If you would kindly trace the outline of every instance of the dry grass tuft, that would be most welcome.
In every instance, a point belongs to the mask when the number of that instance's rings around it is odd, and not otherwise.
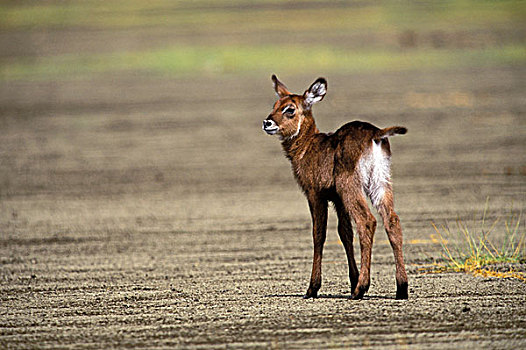
[[[500,217],[493,221],[489,228],[486,228],[487,203],[481,220],[480,227],[474,229],[474,225],[468,225],[460,220],[456,220],[456,230],[451,230],[447,223],[439,228],[432,222],[442,248],[442,259],[433,263],[430,267],[426,267],[421,270],[427,273],[454,272],[462,272],[482,277],[513,278],[526,282],[526,272],[523,265],[526,261],[526,232],[522,213],[516,214],[512,212],[503,221],[500,226]]]

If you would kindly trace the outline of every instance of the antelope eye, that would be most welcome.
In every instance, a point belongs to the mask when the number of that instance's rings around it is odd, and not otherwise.
[[[295,108],[291,106],[287,107],[283,112],[283,114],[285,114],[290,117],[292,117],[293,116],[295,112]]]

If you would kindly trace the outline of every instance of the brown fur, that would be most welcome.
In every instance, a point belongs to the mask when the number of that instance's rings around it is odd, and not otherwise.
[[[291,94],[277,78],[273,76],[274,87],[279,99],[275,104],[271,113],[264,122],[265,131],[280,136],[286,157],[290,160],[295,178],[305,194],[308,201],[312,219],[314,248],[313,266],[310,282],[305,298],[316,297],[321,285],[321,264],[323,247],[326,236],[328,201],[334,203],[338,219],[338,232],[346,252],[348,261],[352,295],[354,299],[361,299],[370,286],[370,269],[372,242],[376,227],[376,220],[369,208],[363,188],[364,181],[358,167],[361,157],[370,153],[374,141],[381,146],[382,152],[389,158],[391,154],[388,137],[398,134],[405,134],[407,129],[403,127],[394,127],[380,129],[366,122],[355,121],[346,124],[332,134],[320,133],[316,126],[311,109],[313,103],[323,100],[327,85],[325,79],[321,78],[316,81],[301,95]],[[394,253],[396,266],[397,299],[408,299],[408,283],[404,265],[402,250],[402,233],[399,218],[394,211],[392,186],[387,182],[380,202],[376,206],[381,216]],[[359,272],[355,261],[353,247],[353,235],[351,219],[355,222],[360,242],[361,262]]]

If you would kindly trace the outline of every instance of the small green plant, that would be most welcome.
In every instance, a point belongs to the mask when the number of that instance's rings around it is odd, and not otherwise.
[[[456,221],[456,230],[452,230],[447,224],[439,228],[432,222],[442,248],[442,260],[435,262],[431,268],[423,269],[429,272],[463,272],[472,274],[477,276],[490,277],[515,278],[526,282],[526,270],[519,265],[526,263],[526,231],[522,215],[511,212],[505,220],[499,225],[500,219],[495,219],[487,229],[487,203],[481,220],[480,227],[476,228],[471,227],[460,220]]]

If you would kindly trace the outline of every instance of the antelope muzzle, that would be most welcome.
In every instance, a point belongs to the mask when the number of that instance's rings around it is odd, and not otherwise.
[[[264,120],[263,121],[263,129],[267,134],[272,135],[276,134],[278,132],[279,128],[273,119],[266,119]]]

